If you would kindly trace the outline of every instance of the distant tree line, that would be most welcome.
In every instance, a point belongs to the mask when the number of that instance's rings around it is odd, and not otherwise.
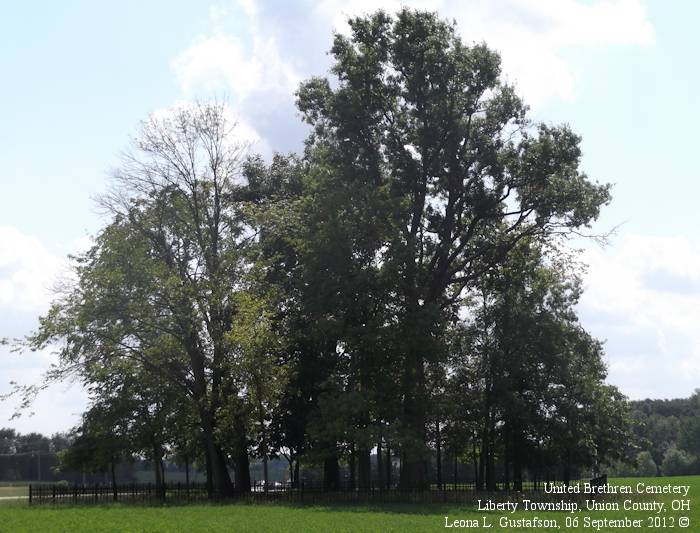
[[[649,399],[630,402],[631,410],[631,419],[635,445],[624,462],[613,466],[612,472],[619,475],[657,476],[692,475],[700,475],[700,389],[687,399],[653,400]]]
[[[156,481],[163,481],[158,466],[166,455],[205,465],[209,490],[222,496],[250,490],[250,459],[262,460],[265,479],[270,458],[285,458],[292,482],[298,484],[301,466],[317,468],[327,490],[339,488],[344,470],[352,487],[367,488],[373,483],[410,490],[443,483],[453,464],[468,465],[477,488],[493,490],[498,482],[519,489],[525,479],[568,479],[624,458],[630,437],[628,405],[619,390],[606,384],[602,345],[580,325],[574,309],[581,293],[580,267],[566,240],[584,233],[610,199],[608,186],[592,182],[580,169],[580,138],[567,127],[534,123],[513,88],[501,81],[500,56],[482,44],[465,46],[452,26],[431,13],[403,10],[393,17],[383,12],[350,20],[351,34],[334,36],[332,79],[317,77],[302,83],[296,94],[298,109],[311,130],[302,154],[276,155],[268,163],[245,149],[220,103],[185,106],[147,119],[114,175],[111,190],[99,200],[107,221],[90,250],[73,257],[74,274],[27,343],[33,349],[56,346],[60,360],[42,384],[22,390],[27,401],[42,387],[57,380],[78,379],[89,389],[90,405],[67,456],[90,457],[94,468],[116,463],[118,458],[135,454],[152,462]]]
[[[11,428],[0,428],[0,455],[5,455],[29,453],[33,452],[56,453],[67,448],[70,442],[70,436],[66,433],[59,432],[49,436],[34,432],[23,434]]]
[[[119,483],[146,482],[154,482],[151,476],[153,469],[149,462],[138,457],[122,455],[121,461],[114,465],[114,469],[97,464],[95,450],[86,448],[76,440],[77,432],[59,432],[49,436],[34,432],[23,434],[11,428],[0,428],[0,482],[41,482],[98,483],[111,482],[110,475],[114,474]],[[185,481],[184,465],[177,464],[177,458],[167,457],[164,467],[168,472],[169,481]],[[192,476],[193,481],[199,480],[198,472],[193,469]],[[86,452],[82,458],[77,456],[79,452]]]
[[[47,481],[53,479],[53,469],[57,464],[57,454],[70,446],[70,435],[63,433],[56,433],[50,437],[34,432],[22,434],[11,428],[0,428],[0,481],[36,480],[41,479]]]

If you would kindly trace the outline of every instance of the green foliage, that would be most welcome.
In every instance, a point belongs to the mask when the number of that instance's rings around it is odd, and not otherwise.
[[[609,186],[595,183],[579,170],[581,139],[567,126],[536,124],[512,86],[502,82],[500,56],[483,44],[465,46],[454,27],[433,13],[403,9],[393,17],[382,11],[350,20],[351,35],[333,37],[331,79],[313,78],[300,85],[296,105],[312,129],[302,156],[276,154],[268,164],[233,140],[223,105],[199,104],[147,119],[114,175],[113,188],[100,202],[111,218],[89,251],[74,258],[75,281],[59,296],[27,344],[34,349],[58,344],[59,364],[48,373],[46,383],[73,377],[87,385],[92,403],[72,447],[63,456],[67,465],[88,461],[100,469],[120,455],[148,456],[157,464],[166,451],[206,462],[211,491],[233,493],[228,467],[232,465],[240,491],[249,488],[249,456],[285,455],[295,476],[301,461],[323,463],[325,478],[339,478],[339,461],[357,464],[359,486],[369,486],[371,449],[376,445],[401,453],[403,488],[427,487],[427,460],[439,445],[479,463],[481,481],[493,488],[496,460],[521,474],[549,463],[565,469],[600,466],[625,456],[628,416],[625,397],[605,382],[602,345],[580,326],[574,309],[582,289],[577,266],[563,242],[590,225],[610,199]]]
[[[636,475],[643,477],[649,477],[657,475],[658,468],[651,455],[649,451],[642,451],[637,454],[636,461]]]
[[[675,447],[670,447],[666,452],[661,466],[661,470],[664,475],[669,476],[687,475],[688,472],[692,469],[695,458],[688,453]]]
[[[669,400],[647,400],[631,402],[631,408],[633,421],[632,428],[640,448],[649,452],[657,465],[662,465],[669,453],[672,460],[673,475],[688,474],[695,473],[699,466],[698,459],[700,452],[698,445],[700,438],[700,404],[698,400],[699,395],[697,391],[690,398]]]

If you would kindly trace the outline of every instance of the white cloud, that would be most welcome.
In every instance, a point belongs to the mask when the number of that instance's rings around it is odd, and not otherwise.
[[[67,260],[53,253],[37,239],[10,226],[0,226],[0,337],[21,337],[38,327],[37,317],[46,311],[54,295],[53,288],[58,281],[69,279],[70,274]],[[33,405],[21,418],[10,421],[18,403],[17,399],[12,398],[0,403],[0,426],[12,427],[22,432],[37,431],[45,433],[66,430],[76,423],[86,404],[86,394],[81,385],[57,384],[42,392]],[[51,347],[34,352],[13,353],[9,346],[0,346],[0,395],[6,394],[12,389],[10,381],[25,385],[39,383],[44,372],[57,360]],[[69,248],[72,253],[86,251],[92,244],[92,239],[86,236],[73,241]],[[29,416],[33,412],[37,414]]]
[[[0,403],[0,427],[11,427],[23,433],[35,431],[46,434],[68,430],[80,421],[81,414],[85,411],[88,401],[87,392],[80,383],[65,382],[52,385],[38,394],[31,406],[21,411],[19,418],[12,418],[20,403],[20,398],[12,397]],[[29,352],[19,354],[10,352],[5,348],[0,348],[0,375],[4,378],[0,384],[0,394],[8,393],[13,388],[8,384],[10,380],[23,385],[40,383],[43,374],[57,359],[50,348],[33,353]]]
[[[578,80],[584,75],[566,55],[573,48],[606,47],[613,45],[648,45],[655,41],[655,31],[640,0],[600,0],[596,2],[568,0],[473,0],[468,2],[439,0],[326,0],[274,6],[246,0],[219,3],[210,8],[211,31],[200,36],[172,61],[172,68],[186,97],[219,90],[230,95],[237,110],[273,145],[280,144],[279,135],[269,124],[259,127],[260,122],[275,123],[299,120],[293,113],[293,93],[301,79],[327,72],[329,60],[325,53],[331,47],[332,31],[347,32],[347,17],[371,13],[380,8],[392,13],[404,6],[436,11],[444,18],[457,21],[459,34],[468,42],[485,41],[502,54],[504,78],[515,83],[528,104],[537,107],[552,101],[575,99]]]
[[[332,43],[332,31],[348,32],[347,18],[373,12],[381,8],[392,14],[403,6],[436,11],[446,19],[455,19],[463,39],[469,42],[485,41],[502,54],[504,78],[515,84],[527,103],[536,107],[552,101],[575,99],[577,80],[583,75],[566,56],[567,50],[578,47],[599,47],[622,44],[641,45],[654,43],[654,30],[642,5],[637,0],[605,0],[593,3],[584,3],[571,0],[476,0],[469,2],[452,2],[437,0],[349,0],[326,0],[273,7],[267,4],[240,0],[215,4],[209,11],[211,29],[198,37],[170,63],[185,98],[224,94],[239,115],[240,123],[257,141],[259,151],[268,156],[273,148],[282,151],[299,149],[307,131],[295,112],[293,94],[300,81],[314,75],[324,75],[330,65],[330,59],[326,53]]]
[[[615,248],[605,250],[589,249],[584,253],[584,260],[589,266],[580,307],[584,323],[595,335],[609,338],[606,350],[610,363],[610,380],[635,397],[674,397],[690,394],[700,380],[700,262],[700,247],[696,246],[686,237],[656,237],[626,234]]]
[[[37,239],[9,226],[0,226],[0,311],[4,308],[17,311],[44,311],[48,306],[52,294],[51,290],[57,278],[63,271],[66,265],[65,260],[53,254]]]
[[[480,0],[472,2],[445,3],[445,15],[456,19],[460,33],[466,41],[485,41],[502,54],[503,70],[509,80],[517,84],[520,93],[532,106],[539,106],[551,100],[573,100],[576,95],[576,84],[582,74],[566,56],[566,51],[575,48],[601,47],[613,45],[647,45],[655,42],[655,32],[642,4],[636,0],[606,0],[586,3],[573,0],[509,0],[497,1]]]
[[[190,47],[174,59],[171,66],[183,91],[187,94],[192,94],[202,90],[207,91],[225,90],[232,92],[232,96],[239,102],[243,101],[253,93],[259,91],[272,91],[291,95],[301,78],[296,74],[290,64],[283,60],[278,49],[274,36],[264,36],[251,27],[252,38],[249,43],[244,43],[239,36],[230,35],[218,30],[212,35],[199,37]],[[255,20],[254,11],[249,11],[249,15]],[[216,16],[224,16],[224,12],[218,11]]]

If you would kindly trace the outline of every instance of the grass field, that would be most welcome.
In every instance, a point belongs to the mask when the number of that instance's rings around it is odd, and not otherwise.
[[[23,496],[27,496],[28,492],[28,487],[25,485],[2,485],[0,488],[0,498],[5,497]]]
[[[109,532],[114,531],[137,532],[194,532],[198,531],[275,532],[342,532],[361,531],[402,532],[445,531],[445,516],[451,521],[471,519],[491,521],[492,529],[476,528],[465,529],[494,532],[505,531],[549,531],[553,529],[518,527],[501,528],[498,521],[503,515],[513,520],[538,518],[558,521],[557,531],[593,531],[597,532],[646,531],[661,531],[664,518],[667,528],[691,532],[700,531],[700,476],[691,477],[612,479],[611,484],[636,486],[639,481],[652,485],[691,485],[687,498],[691,500],[689,512],[668,510],[657,514],[653,511],[582,511],[574,514],[559,512],[530,512],[518,511],[514,513],[484,512],[464,506],[392,505],[358,505],[306,506],[233,504],[229,505],[197,505],[150,507],[109,506],[61,507],[30,507],[24,502],[13,501],[0,503],[0,532],[40,531],[45,532]],[[603,527],[602,523],[590,523],[587,528],[582,525],[586,515],[590,520],[617,519],[643,520],[639,528]],[[656,495],[645,497],[643,501],[656,501],[670,506],[672,500],[685,498],[681,496]],[[566,516],[579,519],[579,528],[565,527]],[[679,527],[679,517],[688,517],[688,527]],[[640,501],[634,494],[631,499]],[[456,527],[450,531],[464,530]]]

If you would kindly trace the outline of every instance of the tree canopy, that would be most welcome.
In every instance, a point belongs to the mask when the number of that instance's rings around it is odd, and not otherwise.
[[[502,81],[500,57],[484,44],[464,45],[455,27],[432,13],[404,9],[393,17],[383,11],[350,20],[350,34],[334,36],[331,74],[302,82],[296,94],[298,108],[311,129],[303,154],[276,155],[268,162],[246,150],[221,103],[183,106],[145,121],[100,202],[108,220],[89,251],[74,258],[75,281],[64,289],[27,343],[34,349],[58,343],[59,364],[46,379],[78,378],[89,388],[91,404],[83,424],[81,445],[102,447],[106,464],[120,453],[151,457],[156,465],[168,450],[204,458],[211,495],[250,491],[249,458],[287,457],[292,483],[298,482],[300,461],[320,467],[327,490],[340,487],[342,464],[346,464],[351,485],[367,489],[373,481],[371,454],[375,451],[379,484],[411,489],[428,487],[434,460],[439,484],[445,452],[474,461],[477,486],[493,490],[499,479],[521,488],[523,476],[558,469],[565,480],[582,468],[597,470],[618,457],[619,444],[628,438],[626,399],[606,383],[602,344],[585,331],[574,312],[581,290],[578,266],[566,238],[584,233],[610,199],[610,186],[593,182],[581,170],[580,138],[567,126],[534,123],[514,88]],[[400,479],[392,479],[394,458],[401,460]]]

